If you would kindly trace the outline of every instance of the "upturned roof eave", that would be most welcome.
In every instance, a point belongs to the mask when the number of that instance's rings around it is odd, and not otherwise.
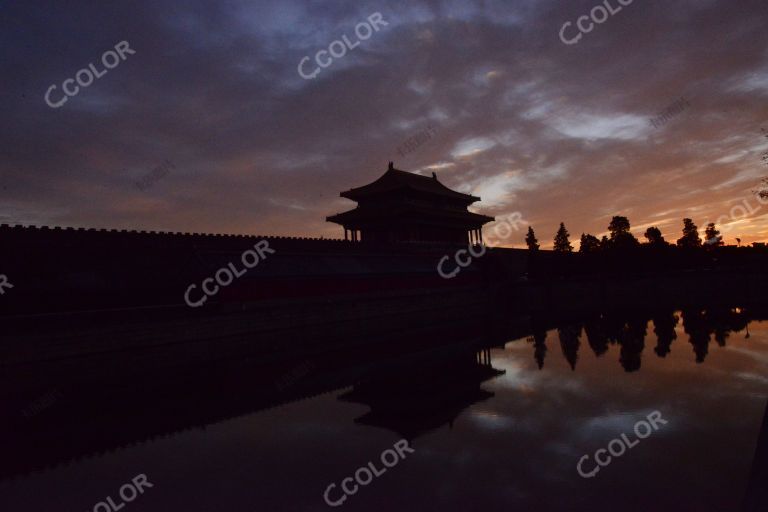
[[[360,198],[371,197],[401,189],[409,189],[424,193],[454,198],[458,199],[462,199],[469,204],[480,201],[480,197],[475,196],[454,191],[447,188],[445,192],[429,192],[405,185],[399,187],[386,190],[373,191],[361,190],[366,187],[362,187],[341,192],[338,196],[358,202]]]
[[[357,208],[325,217],[326,221],[341,224],[355,222],[377,220],[390,220],[394,217],[399,217],[403,215],[414,215],[419,216],[424,212],[406,210],[398,211],[391,215],[383,216],[377,212],[363,211]],[[469,221],[478,222],[482,224],[495,221],[494,217],[489,216],[472,212],[464,211],[466,212],[454,212],[441,215],[438,213],[432,217],[428,215],[423,218],[426,219],[442,218],[447,220],[452,219],[456,221]]]

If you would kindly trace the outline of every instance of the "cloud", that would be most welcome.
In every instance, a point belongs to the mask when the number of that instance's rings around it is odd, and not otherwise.
[[[765,169],[752,149],[764,141],[759,129],[766,124],[765,83],[768,55],[761,41],[768,14],[760,2],[749,2],[736,10],[725,0],[680,4],[648,0],[607,21],[575,46],[562,45],[557,35],[562,24],[581,15],[590,4],[547,1],[416,1],[395,9],[376,2],[337,2],[329,6],[289,0],[202,2],[181,3],[165,1],[107,5],[81,1],[39,7],[17,2],[4,10],[0,66],[4,82],[0,203],[3,217],[46,224],[126,228],[340,236],[340,227],[323,222],[325,217],[350,205],[338,198],[339,191],[370,182],[383,173],[390,159],[406,170],[439,171],[446,185],[481,193],[480,211],[520,211],[541,233],[553,233],[562,219],[572,233],[604,231],[609,216],[630,212],[633,225],[647,225],[660,210],[680,219],[689,211],[716,219],[715,204],[735,195]],[[51,84],[60,84],[123,39],[138,52],[58,109],[47,108],[42,96]],[[355,24],[378,11],[389,24],[309,81],[296,72],[299,61],[354,31]],[[683,95],[692,106],[656,130],[647,120]],[[144,193],[132,184],[168,158],[176,169]],[[431,123],[434,137],[402,158],[396,148]],[[761,225],[746,223],[741,234],[746,244],[760,236]]]

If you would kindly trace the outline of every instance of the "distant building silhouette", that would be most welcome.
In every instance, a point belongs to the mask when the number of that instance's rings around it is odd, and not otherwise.
[[[367,185],[341,192],[340,196],[359,202],[357,207],[346,212],[330,216],[326,220],[344,226],[345,239],[355,241],[400,242],[477,243],[482,241],[482,226],[495,218],[470,212],[466,208],[481,198],[454,191],[439,182],[435,173],[428,177],[396,169],[391,161],[388,169],[380,178]]]

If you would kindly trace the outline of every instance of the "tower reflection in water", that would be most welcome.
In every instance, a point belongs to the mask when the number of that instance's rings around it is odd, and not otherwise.
[[[478,351],[463,349],[455,353],[448,353],[417,365],[405,365],[389,368],[379,374],[368,377],[340,396],[339,400],[367,405],[371,410],[354,420],[358,424],[383,428],[396,432],[405,439],[411,440],[447,424],[451,426],[460,413],[471,405],[492,398],[494,394],[481,388],[481,383],[506,373],[491,366],[491,349],[485,348]]]

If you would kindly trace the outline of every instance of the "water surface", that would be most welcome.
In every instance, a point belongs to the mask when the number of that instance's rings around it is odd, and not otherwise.
[[[628,315],[596,313],[566,320],[536,319],[528,334],[488,348],[480,338],[416,354],[365,358],[358,353],[298,361],[279,371],[270,404],[224,407],[233,401],[265,393],[247,380],[213,399],[222,411],[207,419],[214,406],[210,396],[189,397],[200,416],[184,420],[184,429],[169,421],[166,436],[144,432],[138,425],[153,425],[181,417],[183,398],[166,397],[161,409],[142,409],[143,397],[126,398],[126,422],[105,430],[106,439],[124,427],[120,444],[93,453],[77,428],[61,428],[55,443],[83,453],[78,461],[62,455],[46,469],[7,476],[0,485],[1,510],[89,510],[138,474],[146,474],[153,487],[127,505],[123,512],[164,510],[205,511],[236,509],[279,511],[329,510],[323,492],[334,482],[333,499],[340,499],[339,483],[372,460],[381,468],[381,454],[403,438],[414,451],[336,508],[349,511],[442,510],[636,510],[721,511],[740,510],[750,478],[768,395],[768,321],[754,321],[741,308],[697,309]],[[656,410],[667,423],[588,479],[578,475],[577,462],[587,454],[586,471],[595,467],[594,452],[624,434],[634,440],[633,426]]]

